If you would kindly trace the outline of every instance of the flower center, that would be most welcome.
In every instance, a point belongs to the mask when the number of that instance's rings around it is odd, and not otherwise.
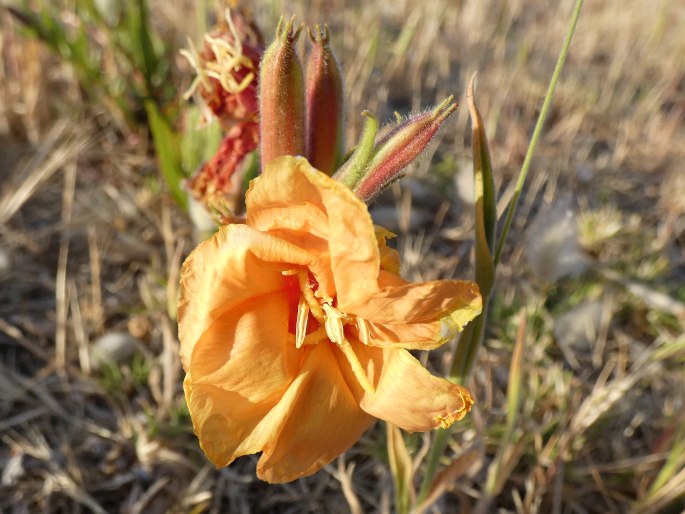
[[[286,290],[288,291],[290,308],[289,325],[289,331],[295,335],[295,344],[298,349],[305,345],[312,345],[324,341],[330,341],[344,354],[363,389],[368,392],[375,391],[346,335],[346,326],[355,323],[359,339],[364,345],[369,345],[369,329],[365,319],[353,315],[349,315],[336,308],[336,301],[318,288],[318,284],[315,279],[308,271],[300,269],[290,269],[282,272],[286,280]]]

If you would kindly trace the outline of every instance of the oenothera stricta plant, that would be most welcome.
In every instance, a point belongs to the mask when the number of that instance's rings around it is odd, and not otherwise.
[[[401,120],[377,137],[378,121],[369,114],[361,140],[345,162],[342,132],[343,75],[331,50],[328,29],[317,27],[309,34],[311,47],[304,70],[295,46],[302,29],[281,20],[273,43],[265,50],[259,73],[259,135],[261,174],[252,181],[245,197],[245,223],[225,224],[191,253],[183,266],[178,317],[186,397],[197,436],[208,458],[218,466],[226,466],[239,456],[262,452],[257,468],[258,477],[271,482],[283,482],[310,475],[351,446],[377,417],[410,432],[448,427],[471,411],[473,397],[464,387],[429,373],[408,351],[434,349],[451,340],[483,307],[477,284],[454,279],[410,284],[399,275],[399,254],[385,243],[393,234],[373,224],[366,203],[403,174],[408,164],[420,154],[455,107],[450,97],[434,109]]]

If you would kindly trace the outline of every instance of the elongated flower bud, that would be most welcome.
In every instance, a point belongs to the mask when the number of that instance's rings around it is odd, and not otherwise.
[[[402,170],[416,158],[428,145],[444,121],[457,107],[451,96],[432,110],[410,117],[401,123],[393,130],[378,141],[375,146],[373,156],[360,179],[353,187],[356,194],[367,203],[383,190],[389,184],[403,176]]]
[[[275,158],[285,155],[304,155],[304,84],[302,68],[295,47],[301,28],[293,29],[293,19],[286,23],[281,18],[276,33],[276,38],[266,51],[261,64],[259,106],[261,118],[261,161],[262,169]]]
[[[342,158],[343,150],[343,82],[341,69],[329,45],[329,33],[327,27],[321,28],[318,24],[315,28],[315,34],[309,33],[313,48],[308,56],[306,70],[306,155],[310,163],[316,168],[330,175],[336,170]]]

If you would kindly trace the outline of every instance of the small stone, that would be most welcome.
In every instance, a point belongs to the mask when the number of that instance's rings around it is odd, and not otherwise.
[[[90,357],[92,369],[97,370],[106,364],[113,364],[118,365],[132,358],[136,352],[140,343],[137,339],[127,332],[110,332],[97,339],[90,347]]]
[[[566,276],[576,277],[583,273],[588,267],[588,262],[578,243],[579,229],[575,213],[572,207],[572,197],[567,196],[550,205],[541,208],[532,223],[527,233],[526,257],[531,270],[540,280],[546,283],[553,283]]]
[[[475,201],[475,191],[473,170],[466,166],[461,166],[458,172],[454,176],[455,184],[459,198],[465,205],[473,205]]]
[[[593,347],[596,340],[599,330],[604,307],[601,301],[594,300],[581,303],[575,306],[555,320],[553,329],[555,336],[559,342],[574,350],[586,350]]]

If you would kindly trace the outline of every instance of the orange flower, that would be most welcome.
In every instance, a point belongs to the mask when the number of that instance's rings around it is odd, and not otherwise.
[[[237,457],[262,451],[256,474],[268,482],[284,482],[312,474],[353,444],[377,417],[412,432],[444,427],[464,417],[474,403],[467,389],[430,374],[406,349],[433,349],[445,343],[481,310],[481,298],[475,283],[449,280],[412,284],[399,277],[398,254],[384,244],[390,233],[374,226],[365,205],[346,186],[311,167],[304,158],[285,156],[271,162],[263,174],[252,182],[246,198],[247,223],[222,226],[216,234],[196,248],[183,265],[179,309],[179,332],[182,362],[186,373],[184,387],[196,434],[208,458],[217,466],[227,466]]]

